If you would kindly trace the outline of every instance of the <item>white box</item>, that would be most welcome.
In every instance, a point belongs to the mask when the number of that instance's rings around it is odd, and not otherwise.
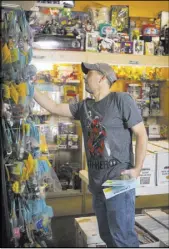
[[[160,138],[160,125],[154,125],[156,124],[152,125],[149,125],[149,138]]]
[[[83,247],[86,248],[106,247],[106,245],[101,239],[99,235],[98,226],[96,216],[91,216],[93,217],[87,217],[77,218],[75,219],[76,235],[76,247],[81,248]],[[160,242],[159,241],[155,242],[146,244],[141,244],[140,247],[159,247]],[[152,236],[149,233],[150,237]],[[148,233],[147,231],[146,233]]]
[[[168,185],[169,183],[169,153],[166,149],[166,152],[163,152],[157,153],[157,186],[164,185]]]
[[[140,175],[137,179],[137,186],[140,187],[155,186],[156,184],[156,155],[155,153],[147,152],[146,155],[142,169],[140,173]],[[135,161],[135,146],[133,146],[134,156],[134,163]]]
[[[156,153],[156,161],[157,175],[156,173],[157,186],[162,185],[168,185],[169,183],[169,152],[168,150],[158,146],[153,145],[149,143],[148,144],[148,150],[153,152]]]
[[[87,217],[77,218],[75,219],[76,235],[76,247],[106,247],[106,245],[101,239],[99,233],[98,225],[97,221],[96,216]]]

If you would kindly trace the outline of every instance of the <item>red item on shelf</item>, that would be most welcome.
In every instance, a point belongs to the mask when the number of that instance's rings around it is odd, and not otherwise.
[[[143,25],[142,28],[142,35],[145,36],[159,36],[160,31],[156,26],[155,24],[145,24],[147,25]]]

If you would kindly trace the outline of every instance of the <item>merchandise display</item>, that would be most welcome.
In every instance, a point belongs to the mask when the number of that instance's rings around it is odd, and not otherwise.
[[[36,68],[30,64],[32,57],[32,42],[33,38],[31,29],[26,19],[24,11],[20,9],[2,8],[2,17],[1,22],[2,28],[5,33],[2,42],[2,73],[1,77],[2,111],[2,121],[1,125],[2,137],[4,144],[3,149],[4,165],[0,165],[6,169],[6,185],[8,202],[6,207],[9,213],[11,234],[9,239],[13,247],[47,247],[46,241],[52,239],[51,222],[53,215],[53,208],[47,205],[45,200],[47,188],[52,188],[52,190],[57,192],[61,191],[61,186],[56,174],[55,174],[49,161],[41,152],[40,142],[41,138],[37,128],[31,118],[29,110],[32,102],[34,90],[32,82],[36,72]]]
[[[59,216],[82,214],[93,212],[91,203],[91,195],[87,187],[88,182],[82,173],[88,171],[81,125],[79,121],[66,117],[52,115],[33,99],[35,87],[50,98],[57,104],[77,103],[89,96],[85,91],[84,76],[81,69],[81,63],[107,63],[111,65],[118,79],[112,86],[110,90],[116,92],[128,92],[136,102],[144,122],[148,137],[148,147],[143,167],[137,181],[132,182],[130,186],[118,186],[105,190],[105,196],[111,197],[124,190],[119,188],[125,187],[129,189],[135,188],[138,196],[162,194],[168,193],[167,186],[169,182],[169,155],[168,138],[169,134],[168,121],[168,88],[169,78],[166,60],[169,53],[169,12],[162,11],[153,18],[134,16],[127,2],[122,5],[102,4],[91,3],[80,11],[73,11],[77,1],[35,1],[38,10],[23,11],[20,7],[2,7],[1,24],[1,51],[2,67],[0,77],[0,94],[2,98],[2,111],[0,115],[2,121],[0,125],[3,156],[1,166],[5,172],[4,176],[6,192],[2,194],[7,198],[6,211],[9,215],[9,226],[10,233],[9,240],[12,247],[48,247],[48,243],[52,243],[52,235],[51,220],[54,215]],[[99,237],[96,227],[91,223],[89,228],[84,221],[80,224],[86,226],[85,234],[78,232],[78,247],[105,247],[105,243]],[[159,242],[148,234],[142,231],[140,226],[136,227],[141,246],[149,245]],[[93,140],[89,139],[89,153],[93,156]],[[135,160],[135,137],[133,133],[133,155]],[[98,155],[103,148],[102,144],[97,151]],[[90,137],[98,135],[95,131]]]
[[[53,13],[49,7],[47,14],[40,12],[42,13],[31,12],[27,14],[29,22],[35,36],[33,44],[33,48],[40,49],[71,50],[69,51],[84,51],[116,53],[121,53],[143,55],[168,55],[168,12],[163,11],[155,18],[131,17],[129,15],[129,6],[121,5],[112,5],[111,8],[103,7],[97,8],[93,7],[89,7],[86,12],[80,12],[72,11],[69,9],[58,9]],[[116,50],[116,42],[118,48]]]
[[[82,167],[81,165],[81,132],[79,129],[79,124],[71,120],[64,120],[60,117],[56,120],[52,121],[50,113],[45,113],[43,108],[41,107],[34,100],[34,104],[32,110],[32,115],[40,133],[40,148],[43,153],[48,157],[54,153],[54,160],[52,160],[52,166],[58,176],[60,183],[62,186],[62,190],[66,190],[70,189],[79,190],[81,189],[81,181],[79,177],[79,172]],[[52,70],[44,71],[42,70],[37,72],[35,83],[36,86],[41,92],[46,94],[53,100],[57,103],[68,103],[71,101],[79,101],[79,99],[82,99],[82,77],[80,71],[80,65],[76,64],[55,64],[55,62],[52,66]],[[74,156],[77,151],[80,152],[75,156]],[[75,165],[78,164],[78,167]]]

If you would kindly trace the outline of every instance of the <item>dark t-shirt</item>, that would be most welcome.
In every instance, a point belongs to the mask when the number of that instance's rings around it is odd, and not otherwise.
[[[132,133],[131,128],[142,121],[142,118],[135,102],[128,93],[112,92],[100,101],[96,102],[92,99],[87,99],[77,103],[72,103],[69,105],[71,113],[76,120],[80,120],[82,127],[88,167],[89,177],[89,190],[93,193],[100,191],[102,183],[107,180],[117,178],[119,177],[122,170],[133,167]]]

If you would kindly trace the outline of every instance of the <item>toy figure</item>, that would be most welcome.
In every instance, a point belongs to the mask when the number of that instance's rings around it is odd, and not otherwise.
[[[106,38],[105,38],[98,40],[98,51],[101,52],[112,52],[113,50],[113,45],[114,41],[110,39]]]

